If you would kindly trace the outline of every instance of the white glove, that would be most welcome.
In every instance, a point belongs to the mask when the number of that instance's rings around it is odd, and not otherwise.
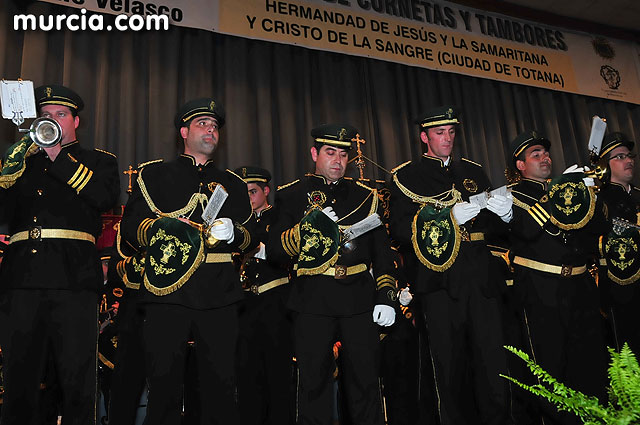
[[[324,214],[328,216],[331,220],[335,222],[338,220],[338,216],[337,215],[331,206],[327,207],[325,207],[322,211]]]
[[[479,205],[472,203],[466,202],[462,202],[454,205],[452,209],[453,216],[458,224],[462,225],[478,215],[481,209]]]
[[[260,242],[258,251],[254,254],[254,257],[262,260],[266,260],[266,247],[264,243],[262,242]]]
[[[495,214],[501,218],[504,222],[509,223],[513,217],[513,212],[512,207],[513,201],[512,196],[493,195],[487,202],[487,209]]]
[[[584,173],[590,170],[590,168],[586,166],[582,167],[578,167],[576,163],[563,172],[563,174],[574,173]],[[595,186],[595,182],[593,178],[591,177],[584,177],[583,180],[584,184],[588,187],[593,186]]]
[[[233,242],[234,238],[234,226],[232,220],[228,218],[219,218],[214,221],[210,231],[212,236],[218,240],[225,241],[229,244]]]
[[[584,171],[584,167],[580,167],[576,164],[573,164],[573,165],[567,168],[563,173],[563,174],[576,173],[583,173]]]
[[[413,297],[408,287],[404,287],[400,292],[398,298],[399,301],[402,306],[406,306],[412,301]]]
[[[391,326],[395,321],[395,309],[387,305],[380,304],[375,306],[373,312],[373,321],[377,324],[381,326]]]

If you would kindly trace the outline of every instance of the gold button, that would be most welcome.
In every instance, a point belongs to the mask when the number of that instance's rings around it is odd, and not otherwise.
[[[42,196],[43,195],[43,191],[42,189],[38,189],[37,192],[39,196]]]
[[[33,220],[34,223],[37,222],[37,217],[35,216],[34,215]]]
[[[37,253],[37,249],[32,249],[31,252],[33,254]]]

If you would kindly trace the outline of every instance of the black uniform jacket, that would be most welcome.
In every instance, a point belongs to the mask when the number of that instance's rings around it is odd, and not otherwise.
[[[296,311],[306,313],[335,316],[345,316],[357,314],[372,310],[375,304],[394,305],[397,298],[395,279],[395,266],[387,232],[382,225],[354,239],[355,249],[350,252],[341,249],[336,265],[343,266],[367,265],[366,271],[337,279],[332,276],[322,275],[296,277],[292,280],[289,307]],[[289,267],[297,261],[297,256],[291,255],[285,249],[284,232],[294,227],[301,221],[310,205],[309,198],[313,192],[322,192],[326,197],[323,207],[332,206],[339,219],[338,226],[350,226],[378,211],[378,202],[377,191],[350,179],[343,178],[329,185],[324,177],[308,173],[304,178],[279,188],[276,198],[276,204],[279,214],[277,223],[269,233],[269,242],[267,246],[267,259]],[[374,279],[368,270],[373,265]]]
[[[251,258],[245,258],[243,262],[243,272],[247,281],[242,285],[248,288],[254,285],[260,286],[278,279],[288,278],[288,270],[261,259],[253,257]],[[266,247],[268,243],[268,233],[276,223],[278,216],[277,210],[274,206],[269,206],[258,214],[253,213],[255,223],[253,236],[256,241],[264,243]]]
[[[138,181],[126,206],[122,222],[122,235],[128,243],[142,250],[148,235],[139,231],[146,227],[143,220],[158,218],[150,208],[142,193],[139,183],[141,178],[153,203],[163,213],[170,213],[185,208],[193,194],[204,193],[209,197],[212,193],[208,184],[214,182],[223,185],[229,195],[219,213],[217,218],[230,218],[234,223],[234,241],[230,244],[222,242],[212,249],[206,248],[205,254],[212,253],[229,253],[252,248],[251,235],[244,225],[250,220],[252,213],[246,183],[238,176],[229,170],[223,171],[215,167],[212,160],[203,165],[197,165],[195,159],[189,155],[181,154],[177,159],[165,163],[156,161],[145,166],[139,171]],[[206,309],[219,307],[231,304],[242,298],[242,293],[238,275],[231,262],[217,263],[209,263],[203,262],[184,285],[174,292],[159,297],[142,288],[141,303],[155,303],[176,304],[197,309]],[[198,204],[187,218],[196,223],[202,223],[202,207]]]
[[[61,151],[52,163],[43,150],[26,159],[26,168],[22,176],[8,189],[0,189],[0,222],[8,222],[10,234],[31,230],[36,226],[46,229],[66,229],[88,233],[97,239],[102,229],[101,213],[113,208],[119,199],[120,186],[118,165],[115,156],[104,151],[84,149],[75,141],[63,146]],[[103,275],[95,244],[84,240],[44,238],[40,240],[33,239],[11,243],[6,250],[0,270],[0,289],[23,289],[30,288],[102,291]]]
[[[515,255],[547,264],[562,266],[583,266],[588,258],[597,256],[597,244],[599,235],[603,233],[606,225],[602,203],[598,199],[594,216],[582,229],[563,231],[556,226],[547,218],[550,213],[545,184],[534,180],[524,178],[519,182],[510,186],[514,200],[514,217],[511,223],[512,233],[512,249]],[[537,212],[546,210],[547,214]]]
[[[460,192],[463,201],[468,201],[469,197],[492,189],[491,183],[480,165],[467,159],[452,160],[448,166],[439,158],[424,155],[417,161],[410,161],[394,169],[396,179],[407,189],[415,195],[434,197],[454,188]],[[417,262],[418,268],[412,287],[415,292],[430,292],[445,288],[454,298],[463,284],[470,282],[478,286],[486,296],[496,295],[496,282],[489,282],[488,269],[490,252],[487,248],[484,240],[461,242],[459,251],[455,261],[451,267],[443,272],[436,272]],[[412,220],[422,206],[404,193],[392,179],[390,206],[390,230],[392,238],[400,243],[404,253],[413,253],[412,240]],[[494,214],[484,208],[474,219],[462,226],[467,233],[474,234],[503,231],[506,225]]]
[[[640,189],[632,186],[629,193],[623,186],[617,183],[609,183],[603,186],[599,194],[607,208],[608,219],[619,218],[625,219],[633,224],[638,224],[638,213],[640,213]]]

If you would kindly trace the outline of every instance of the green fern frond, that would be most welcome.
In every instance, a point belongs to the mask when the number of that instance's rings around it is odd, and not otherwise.
[[[612,360],[608,372],[611,385],[609,389],[610,402],[629,414],[634,419],[640,418],[640,368],[637,360],[634,354],[630,349],[626,342],[619,353],[610,348],[609,350]]]
[[[578,391],[572,389],[559,382],[545,371],[531,359],[527,354],[522,351],[510,346],[506,346],[505,348],[524,360],[532,373],[539,378],[542,383],[533,385],[528,385],[520,382],[513,378],[502,375],[501,376],[513,382],[522,388],[538,396],[544,397],[561,410],[568,411],[575,414],[584,420],[599,420],[593,423],[602,424],[606,424],[605,420],[609,419],[607,409],[600,405],[597,398],[588,396]],[[548,387],[542,384],[548,384]]]

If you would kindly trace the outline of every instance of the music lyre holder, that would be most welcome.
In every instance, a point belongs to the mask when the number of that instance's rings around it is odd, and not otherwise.
[[[352,138],[351,141],[356,143],[357,149],[357,155],[353,158],[348,161],[348,163],[356,162],[354,163],[359,170],[359,176],[358,180],[363,182],[367,182],[381,184],[387,183],[383,180],[364,178],[364,170],[366,167],[366,160],[372,164],[382,170],[388,174],[392,173],[374,161],[363,154],[362,150],[361,145],[366,143],[365,139],[361,138],[359,134],[356,134],[355,138]]]

